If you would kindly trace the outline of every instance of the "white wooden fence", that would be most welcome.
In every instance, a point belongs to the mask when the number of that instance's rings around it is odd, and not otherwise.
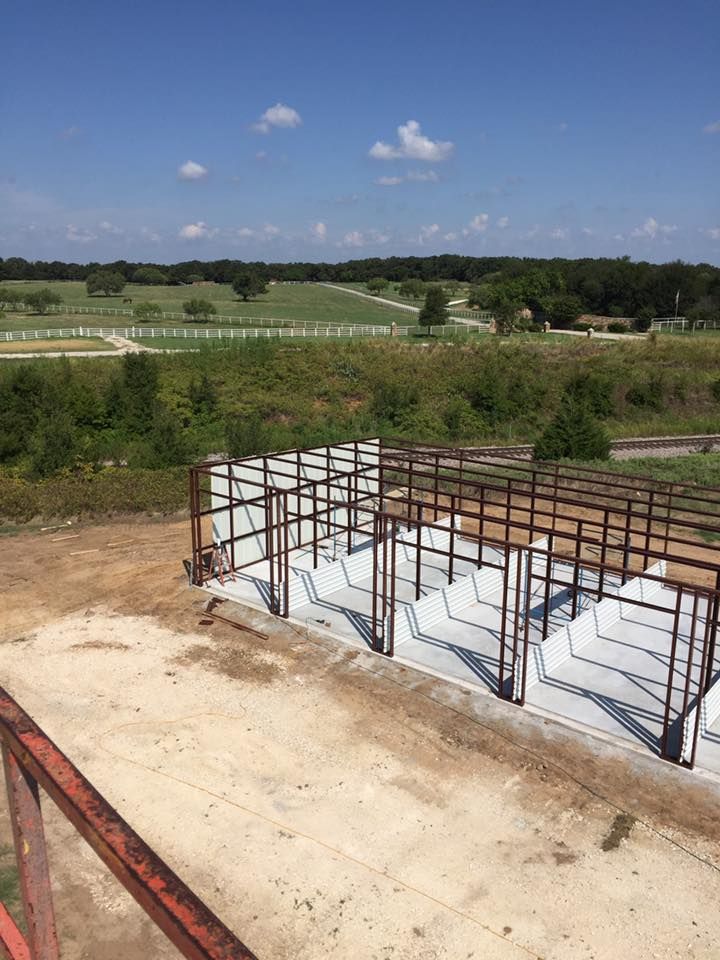
[[[35,330],[0,331],[0,343],[51,339],[56,338],[68,339],[78,337],[104,338],[117,337],[134,340],[143,338],[202,341],[271,339],[276,338],[331,338],[392,336],[390,326],[328,325],[320,327],[309,327],[221,328],[186,326],[181,328],[140,326],[113,328],[96,327],[50,328]],[[428,328],[431,335],[470,335],[485,331],[481,328],[469,328],[461,323]],[[415,336],[418,331],[418,327],[398,327],[397,336]]]
[[[260,327],[275,327],[282,326],[317,329],[345,326],[376,327],[381,325],[345,324],[328,321],[244,316],[235,316],[214,314],[209,316],[208,322],[226,324],[250,325]],[[47,312],[51,314],[96,316],[103,317],[122,317],[135,318],[134,308],[90,306],[79,306],[60,304],[47,307]],[[488,327],[493,318],[493,314],[483,314],[470,311],[453,311],[454,316],[471,318]],[[188,315],[181,312],[163,312],[155,319],[165,321],[173,321],[190,322]],[[0,307],[14,311],[30,309],[25,303],[9,304],[0,302]],[[416,314],[417,309],[400,304],[396,305],[401,309],[409,310]]]

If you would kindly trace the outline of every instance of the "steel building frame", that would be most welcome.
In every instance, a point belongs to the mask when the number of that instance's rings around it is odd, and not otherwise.
[[[192,583],[204,587],[214,578],[209,561],[213,547],[202,523],[223,513],[229,516],[229,536],[223,540],[233,571],[253,565],[236,563],[236,548],[244,538],[262,536],[270,573],[269,610],[280,617],[289,617],[290,553],[300,547],[310,548],[317,569],[319,545],[331,534],[351,551],[356,532],[373,538],[371,648],[380,654],[394,656],[397,550],[398,535],[415,531],[415,599],[421,596],[422,555],[431,554],[446,558],[448,585],[454,581],[454,564],[469,557],[458,550],[460,539],[477,545],[477,568],[488,566],[503,571],[498,697],[525,704],[531,596],[538,587],[544,595],[541,635],[547,639],[550,591],[557,586],[569,592],[572,618],[576,617],[580,593],[598,600],[616,595],[614,585],[642,575],[643,581],[658,582],[675,593],[660,751],[664,758],[688,766],[694,765],[700,718],[696,702],[709,688],[718,671],[716,643],[720,606],[720,489],[656,481],[652,479],[561,464],[497,456],[397,439],[368,438],[309,450],[289,450],[270,455],[202,464],[191,469]],[[262,526],[250,532],[233,529],[236,507],[260,507],[264,518]],[[680,653],[679,624],[683,608],[693,609],[686,659]],[[423,530],[449,531],[449,545],[445,550],[421,541]],[[249,478],[242,482],[258,494],[241,500],[233,492],[235,472],[240,466]],[[650,610],[668,611],[644,599],[623,598],[623,602]],[[671,742],[670,727],[682,725],[684,745]],[[502,557],[500,564],[484,558],[483,547],[494,548]],[[303,466],[309,463],[322,475],[311,480],[303,478]],[[582,571],[594,571],[596,584],[581,583]],[[668,565],[663,576],[649,567],[659,560]],[[303,537],[303,525],[312,520],[312,533]],[[509,560],[514,554],[519,558],[512,575]],[[523,600],[521,577],[528,577]]]

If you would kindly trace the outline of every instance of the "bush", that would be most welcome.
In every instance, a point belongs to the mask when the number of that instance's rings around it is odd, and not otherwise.
[[[453,441],[468,440],[474,439],[482,435],[486,429],[486,425],[483,420],[475,411],[466,398],[456,395],[449,400],[443,413],[443,418],[447,431],[448,438]]]
[[[607,324],[607,331],[611,333],[627,334],[631,331],[624,323],[613,321]]]
[[[233,458],[242,458],[267,453],[270,448],[270,434],[259,414],[255,413],[234,417],[226,423],[226,439],[229,456]]]
[[[190,321],[197,322],[208,322],[211,316],[216,314],[217,310],[212,302],[203,299],[193,298],[183,303],[183,310]]]
[[[563,399],[560,409],[534,446],[534,458],[540,460],[558,460],[567,458],[582,461],[607,459],[610,454],[610,440],[604,429],[593,416],[587,405],[566,395]]]
[[[581,321],[577,321],[572,323],[571,329],[578,331],[586,332],[592,326],[589,322]]]
[[[664,406],[665,392],[664,385],[660,377],[650,377],[647,381],[636,383],[627,391],[626,398],[629,403],[635,406],[657,411],[661,411]]]
[[[162,309],[159,304],[152,302],[141,302],[134,307],[133,312],[134,319],[142,322],[156,320],[162,318]]]
[[[0,520],[7,522],[26,522],[37,516],[46,520],[133,513],[172,513],[188,507],[188,472],[186,466],[167,470],[134,470],[123,468],[107,468],[99,472],[76,475],[61,475],[34,483],[12,477],[0,475]]]

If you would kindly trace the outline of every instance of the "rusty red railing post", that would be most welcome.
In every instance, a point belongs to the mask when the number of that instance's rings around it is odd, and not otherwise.
[[[4,905],[0,902],[0,957],[4,960],[32,960],[27,942]]]
[[[38,784],[29,772],[23,768],[8,748],[3,744],[3,761],[21,895],[27,930],[27,945],[31,960],[59,960],[59,950],[55,922],[49,871]]]
[[[0,910],[0,953],[4,950],[11,960],[57,960],[58,954],[38,793],[40,787],[156,925],[187,960],[256,960],[255,955],[237,938],[130,827],[6,691],[0,688],[0,729],[23,900],[25,905],[29,944],[23,953],[21,935],[6,911]]]

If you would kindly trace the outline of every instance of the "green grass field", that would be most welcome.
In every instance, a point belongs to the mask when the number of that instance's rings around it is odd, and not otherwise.
[[[159,304],[164,312],[182,313],[182,302],[192,298],[207,299],[214,304],[219,315],[237,317],[260,317],[288,320],[317,321],[334,323],[386,325],[395,320],[409,326],[415,318],[391,307],[348,295],[316,284],[270,285],[267,293],[252,301],[245,303],[236,298],[229,284],[214,284],[206,286],[147,286],[128,284],[122,294],[108,297],[100,295],[88,296],[83,282],[33,282],[9,281],[2,284],[17,291],[32,291],[46,286],[62,297],[64,304],[83,307],[126,308],[133,306],[122,302],[125,297],[131,297],[134,303],[149,301]],[[82,326],[123,326],[132,323],[131,318],[54,313],[41,316],[33,314],[8,313],[0,322],[0,329],[31,329]],[[183,320],[163,321],[163,325],[178,325]],[[152,322],[157,327],[161,322]]]
[[[401,284],[397,282],[390,282],[388,287],[379,295],[383,298],[391,300],[401,304],[418,307],[422,307],[424,303],[424,299],[409,299],[401,297],[398,291]],[[364,293],[369,293],[365,283],[357,282],[338,283],[336,286],[346,287]],[[458,300],[467,295],[469,289],[465,286],[461,286],[457,292],[449,297],[450,300]],[[456,309],[467,309],[467,304],[458,304]]]

